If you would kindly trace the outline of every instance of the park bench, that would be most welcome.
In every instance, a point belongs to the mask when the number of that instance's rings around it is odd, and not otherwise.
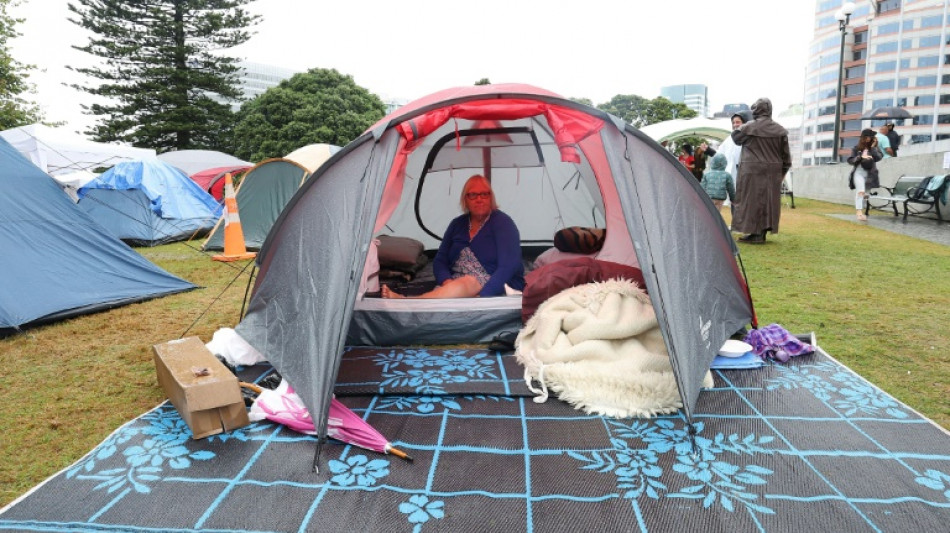
[[[878,192],[872,191],[867,198],[865,206],[866,216],[872,208],[884,210],[889,207],[894,211],[894,216],[899,216],[898,204],[902,204],[904,211],[903,219],[906,220],[908,215],[920,215],[928,212],[933,208],[939,221],[943,221],[940,205],[950,182],[950,176],[937,176],[928,177],[922,176],[900,176],[893,187],[879,187],[887,192]]]

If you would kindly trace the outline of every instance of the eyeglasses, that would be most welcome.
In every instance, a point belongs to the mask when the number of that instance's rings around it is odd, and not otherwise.
[[[474,200],[478,198],[487,199],[491,197],[491,192],[470,192],[465,195],[468,200]]]

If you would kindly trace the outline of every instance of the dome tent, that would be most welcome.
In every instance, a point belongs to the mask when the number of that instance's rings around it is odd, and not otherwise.
[[[320,437],[327,435],[327,413],[344,346],[358,302],[361,279],[373,236],[387,227],[408,233],[412,217],[399,215],[409,209],[419,212],[427,226],[435,226],[444,204],[457,203],[457,188],[450,201],[416,201],[411,209],[400,200],[409,196],[421,200],[422,174],[432,153],[427,147],[458,128],[461,147],[461,131],[492,121],[516,134],[538,135],[538,142],[519,143],[522,150],[556,155],[536,158],[537,179],[529,179],[525,168],[492,169],[500,204],[530,212],[543,209],[558,214],[552,190],[582,189],[606,222],[609,249],[613,258],[633,255],[640,266],[669,352],[687,420],[691,419],[703,378],[723,341],[755,318],[750,295],[735,258],[739,252],[723,219],[693,177],[654,141],[615,117],[528,85],[505,84],[455,88],[430,95],[398,109],[335,155],[308,180],[282,212],[256,260],[260,268],[245,318],[235,328],[291,383],[312,414]],[[548,242],[564,216],[547,219]],[[505,300],[501,297],[457,300],[459,308],[480,303],[474,300]],[[530,196],[507,199],[521,182]],[[453,326],[462,332],[472,324],[472,315]],[[543,230],[526,226],[523,238]]]
[[[266,159],[245,172],[235,193],[240,215],[245,244],[247,250],[259,250],[269,231],[283,209],[310,174],[306,168],[296,162],[282,158]],[[228,213],[224,213],[211,230],[201,249],[217,251],[223,250],[225,225],[223,222]]]
[[[139,246],[150,246],[189,239],[194,235],[206,232],[212,227],[222,211],[221,205],[180,170],[159,160],[122,162],[116,165],[85,185],[78,191],[79,207],[115,236],[132,245]]]
[[[246,249],[258,251],[281,212],[299,188],[321,164],[340,148],[326,144],[310,144],[295,150],[283,158],[276,158],[263,161],[246,172],[235,194],[240,214]],[[222,250],[224,245],[223,224],[219,221],[209,235],[203,246],[203,250]]]
[[[240,165],[236,166],[228,166],[211,168],[194,173],[190,177],[193,181],[210,194],[219,202],[224,203],[224,197],[225,175],[230,174],[236,180],[248,170],[252,167],[248,165]]]

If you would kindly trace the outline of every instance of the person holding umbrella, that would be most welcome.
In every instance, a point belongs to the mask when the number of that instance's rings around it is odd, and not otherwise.
[[[872,128],[863,130],[856,146],[852,148],[851,155],[847,160],[853,167],[849,179],[849,187],[856,191],[855,198],[856,216],[859,221],[866,221],[867,217],[863,212],[865,199],[869,190],[879,186],[879,175],[876,162],[882,159],[883,155],[878,145],[878,138],[880,134],[876,134]]]
[[[889,122],[884,125],[888,128],[886,136],[887,135],[890,143],[890,147],[892,151],[892,156],[896,157],[898,153],[898,149],[901,141],[900,136],[894,129],[895,125],[893,122]]]
[[[894,156],[888,135],[889,129],[887,125],[882,125],[876,134],[876,138],[884,159],[890,158]]]

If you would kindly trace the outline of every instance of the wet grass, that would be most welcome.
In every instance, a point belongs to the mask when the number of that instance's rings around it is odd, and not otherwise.
[[[950,303],[950,248],[827,216],[852,212],[847,207],[796,198],[797,209],[784,209],[781,231],[762,246],[741,245],[743,264],[747,272],[760,324],[778,323],[793,333],[815,332],[820,345],[830,354],[894,396],[945,427],[950,427],[950,325],[947,320]],[[198,285],[201,289],[44,326],[0,341],[0,367],[4,385],[0,389],[0,457],[0,505],[4,505],[88,452],[119,426],[160,403],[164,397],[156,381],[151,345],[193,334],[207,342],[219,327],[232,327],[238,319],[250,269],[241,271],[248,263],[227,264],[215,262],[185,243],[137,250],[163,268]]]

